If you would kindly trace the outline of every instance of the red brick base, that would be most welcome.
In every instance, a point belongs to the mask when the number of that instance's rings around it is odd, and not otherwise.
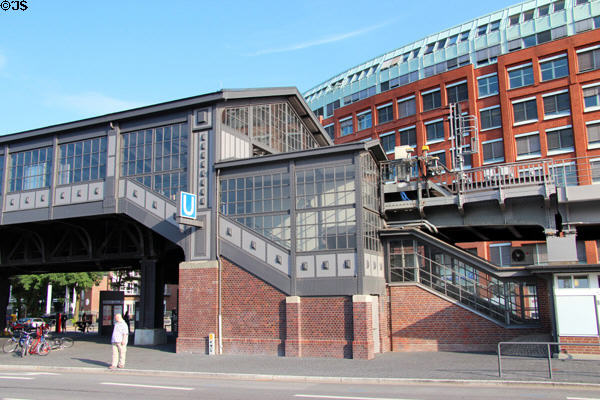
[[[587,355],[600,355],[600,337],[597,336],[589,337],[560,336],[559,342],[564,343],[587,343],[595,345],[593,346],[560,346],[560,351],[564,354]]]
[[[495,351],[498,342],[510,340],[520,336],[532,334],[549,333],[548,329],[544,328],[536,329],[507,329],[487,319],[437,295],[432,293],[417,285],[389,287],[390,305],[389,317],[391,329],[392,351]]]
[[[417,285],[389,287],[384,296],[371,296],[290,297],[231,262],[222,259],[222,304],[223,354],[261,354],[297,357],[373,358],[377,340],[381,345],[381,351],[494,351],[498,342],[529,334],[549,333],[550,329],[544,324],[540,329],[507,329]],[[202,263],[184,263],[180,266],[179,301],[179,336],[177,340],[177,352],[208,352],[208,334],[218,334],[218,265],[215,261]],[[373,310],[371,301],[379,301],[379,338],[373,338]],[[547,295],[542,289],[539,293],[540,314],[546,315]]]

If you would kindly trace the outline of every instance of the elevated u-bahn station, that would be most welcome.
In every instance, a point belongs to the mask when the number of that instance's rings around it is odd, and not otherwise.
[[[227,90],[0,137],[0,310],[4,314],[9,295],[8,277],[17,274],[133,268],[142,271],[141,306],[135,343],[150,344],[163,342],[163,284],[179,284],[177,352],[208,352],[210,334],[216,335],[216,353],[371,358],[380,352],[432,350],[493,351],[499,341],[535,336],[565,342],[599,342],[600,267],[598,260],[600,186],[598,182],[600,99],[599,1],[536,0],[497,12],[406,46],[344,73],[306,93],[306,99],[294,88]]]
[[[536,334],[557,335],[555,277],[557,273],[592,276],[600,271],[599,265],[573,264],[574,234],[557,236],[556,214],[565,214],[561,224],[570,225],[569,203],[556,200],[571,188],[544,169],[536,179],[491,180],[474,174],[468,181],[462,171],[444,175],[455,184],[443,186],[435,177],[401,175],[414,162],[410,157],[390,164],[378,140],[334,145],[295,88],[228,90],[1,137],[2,190],[0,223],[0,263],[3,276],[41,272],[106,270],[129,267],[142,270],[141,310],[136,343],[161,343],[163,283],[179,283],[179,328],[176,351],[207,352],[209,334],[216,334],[218,353],[239,353],[369,358],[380,352],[418,350],[491,350],[498,341]],[[454,245],[453,232],[507,235],[531,232],[544,235],[554,226],[553,243],[563,264],[499,267]],[[585,190],[565,199],[594,210],[599,197]],[[436,227],[426,215],[458,214]],[[421,168],[433,170],[439,159],[420,157]],[[180,202],[181,192],[196,194],[194,207]],[[592,211],[585,224],[591,233],[599,222]],[[7,279],[2,278],[2,303],[9,301]],[[386,193],[403,193],[398,203],[386,201]],[[504,190],[506,206],[500,206],[498,193]],[[463,212],[453,197],[463,196]],[[488,211],[496,213],[492,219],[481,216]],[[532,212],[514,214],[519,207]],[[187,208],[197,209],[192,219]]]

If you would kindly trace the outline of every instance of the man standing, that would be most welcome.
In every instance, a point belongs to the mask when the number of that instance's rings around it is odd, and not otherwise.
[[[126,348],[128,340],[129,332],[128,328],[121,315],[122,314],[115,314],[115,323],[113,331],[111,340],[112,346],[112,363],[109,369],[124,368],[126,359]]]

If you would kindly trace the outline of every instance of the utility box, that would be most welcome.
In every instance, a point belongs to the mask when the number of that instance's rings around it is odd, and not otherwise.
[[[578,260],[576,242],[576,235],[567,235],[563,237],[548,236],[546,239],[547,243],[547,253],[548,263],[576,263]]]
[[[114,323],[114,316],[117,314],[123,314],[124,306],[124,292],[120,291],[100,291],[100,305],[98,323],[98,332],[100,335],[107,336],[112,334]]]

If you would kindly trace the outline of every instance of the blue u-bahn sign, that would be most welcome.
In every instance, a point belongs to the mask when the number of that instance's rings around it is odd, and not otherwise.
[[[184,218],[193,219],[197,219],[197,198],[196,194],[189,193],[185,192],[181,192],[180,197],[180,217]]]

